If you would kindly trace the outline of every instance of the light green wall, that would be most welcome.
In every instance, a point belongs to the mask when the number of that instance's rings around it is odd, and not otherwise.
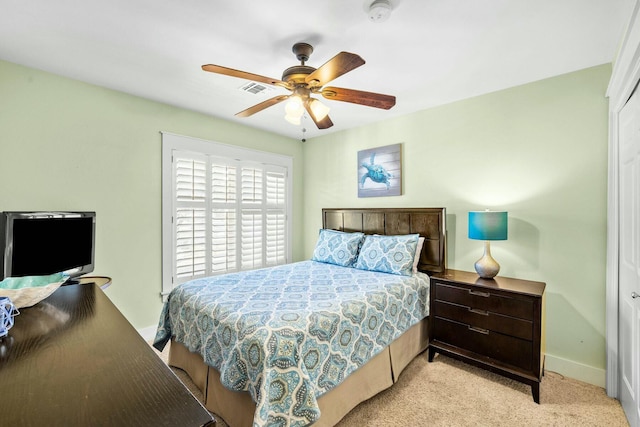
[[[111,276],[114,282],[105,292],[137,329],[157,324],[161,307],[161,131],[165,131],[292,156],[294,167],[294,182],[293,231],[296,236],[302,233],[302,145],[299,141],[260,131],[215,118],[0,61],[0,210],[96,210],[96,274]],[[299,260],[303,251],[302,240],[294,240],[293,258]]]
[[[604,65],[422,111],[376,124],[312,139],[304,146],[305,169],[305,255],[310,257],[321,222],[321,209],[327,207],[447,207],[448,267],[473,271],[473,264],[482,254],[482,243],[466,238],[468,210],[501,209],[509,211],[509,240],[492,242],[492,253],[501,265],[500,275],[547,282],[547,351],[549,355],[599,369],[605,369],[605,278],[607,151],[607,103],[605,93],[611,70],[610,65]],[[403,195],[398,197],[357,199],[357,151],[397,143],[403,143]]]
[[[294,158],[294,237],[294,260],[310,257],[321,222],[320,211],[322,207],[351,207],[442,206],[447,208],[448,267],[469,270],[482,252],[482,243],[466,239],[467,210],[490,208],[509,210],[509,240],[492,244],[493,255],[502,265],[501,275],[547,282],[547,354],[604,370],[607,123],[607,102],[604,96],[610,72],[609,64],[446,105],[372,125],[301,142],[211,117],[0,61],[0,210],[97,210],[96,274],[110,275],[115,283],[105,291],[137,329],[157,324],[160,309],[161,249],[160,133],[165,131],[288,155]],[[403,142],[403,195],[399,197],[357,199],[357,150]]]

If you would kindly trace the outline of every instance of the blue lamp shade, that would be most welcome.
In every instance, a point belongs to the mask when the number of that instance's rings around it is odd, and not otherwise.
[[[468,238],[470,239],[490,241],[491,240],[507,240],[508,231],[507,220],[507,212],[485,211],[470,211],[468,214]]]

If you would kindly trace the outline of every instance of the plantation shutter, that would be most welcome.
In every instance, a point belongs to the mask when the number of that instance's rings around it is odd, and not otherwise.
[[[207,204],[206,191],[206,157],[193,155],[188,157],[182,156],[176,156],[174,160],[175,166],[175,203],[176,209],[174,217],[175,229],[175,273],[178,280],[189,279],[204,275],[207,271],[206,264],[206,208]]]
[[[212,225],[211,239],[211,251],[212,273],[223,273],[237,270],[237,246],[236,242],[237,236],[237,215],[236,211],[237,195],[237,166],[222,158],[214,158],[211,165],[212,177],[212,189],[211,193],[212,201],[211,221]]]
[[[288,254],[287,241],[287,167],[215,156],[176,151],[173,156],[174,180],[174,285],[200,277],[287,263]]]
[[[265,187],[266,197],[266,230],[265,234],[266,246],[266,265],[278,265],[286,262],[286,232],[286,169],[282,168],[272,168],[266,171],[266,183]]]
[[[262,208],[263,202],[263,169],[257,166],[243,166],[241,174],[241,191],[242,195],[241,204],[241,235],[242,269],[249,269],[258,268],[263,266],[262,259],[263,229],[263,212]]]

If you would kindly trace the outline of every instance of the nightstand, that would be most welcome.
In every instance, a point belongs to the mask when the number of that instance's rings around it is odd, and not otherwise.
[[[430,299],[430,327],[429,362],[433,361],[436,352],[449,356],[530,385],[534,402],[539,403],[539,386],[544,370],[544,297],[545,283],[502,277],[491,279],[482,279],[475,273],[456,270],[447,270],[431,276]]]

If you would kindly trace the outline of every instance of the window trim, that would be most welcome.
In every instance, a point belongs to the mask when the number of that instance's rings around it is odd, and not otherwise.
[[[197,155],[211,155],[275,165],[285,167],[287,171],[286,192],[286,262],[290,263],[292,259],[292,207],[293,187],[292,183],[293,169],[293,157],[211,141],[162,131],[161,134],[162,150],[162,213],[161,221],[162,227],[162,286],[161,295],[164,302],[173,287],[173,226],[172,222],[173,210],[173,187],[174,173],[172,163],[172,154],[174,150],[192,152]]]

